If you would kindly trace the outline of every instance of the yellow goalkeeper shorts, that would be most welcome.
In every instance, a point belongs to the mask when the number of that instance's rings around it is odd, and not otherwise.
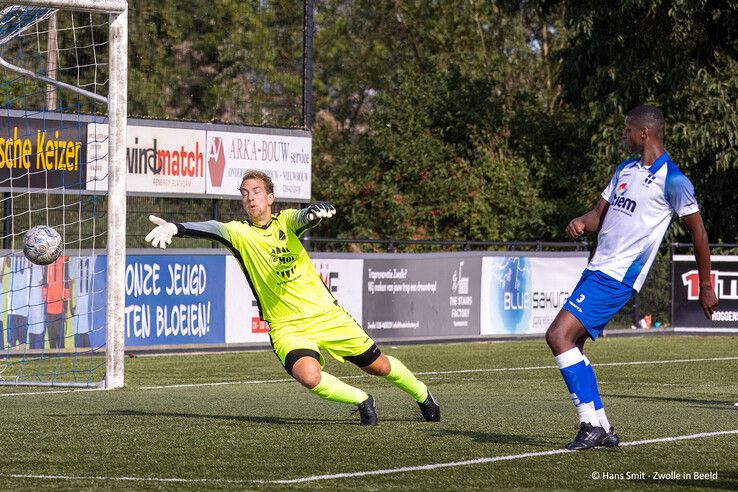
[[[320,349],[324,350],[339,362],[344,363],[346,357],[358,356],[364,353],[373,346],[374,342],[354,319],[342,308],[336,305],[329,310],[316,316],[290,321],[270,323],[270,336],[274,351],[284,366],[287,355],[294,350],[309,350],[319,353],[321,369],[326,364]]]

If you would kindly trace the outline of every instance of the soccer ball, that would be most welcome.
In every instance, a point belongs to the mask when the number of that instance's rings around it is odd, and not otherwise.
[[[47,265],[52,263],[61,255],[63,248],[62,238],[56,230],[46,225],[37,225],[28,230],[23,239],[23,252],[27,259],[33,263],[39,265]]]

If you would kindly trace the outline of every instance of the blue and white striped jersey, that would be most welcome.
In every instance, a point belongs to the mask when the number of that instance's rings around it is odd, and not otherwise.
[[[598,244],[595,254],[586,268],[599,271],[639,291],[642,286],[671,220],[672,213],[676,212],[680,217],[698,212],[693,185],[664,152],[650,167],[643,167],[639,158],[623,161],[617,168],[608,185],[601,195],[609,204],[598,238]]]

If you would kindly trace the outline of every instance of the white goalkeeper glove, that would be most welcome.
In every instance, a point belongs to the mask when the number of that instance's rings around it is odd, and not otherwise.
[[[176,225],[158,217],[150,214],[149,220],[156,225],[145,238],[145,241],[151,242],[152,246],[165,249],[167,245],[171,243],[173,236],[177,234],[178,230]]]
[[[308,221],[313,222],[317,221],[323,218],[330,218],[336,214],[336,210],[334,206],[327,202],[323,201],[319,201],[309,205],[306,209],[305,217]]]

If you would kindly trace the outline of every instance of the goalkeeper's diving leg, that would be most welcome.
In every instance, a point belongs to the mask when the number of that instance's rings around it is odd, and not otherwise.
[[[425,420],[435,422],[440,421],[440,407],[425,384],[417,379],[415,375],[399,360],[394,357],[384,355],[375,345],[369,350],[379,352],[379,356],[369,365],[358,365],[361,369],[370,374],[383,377],[390,382],[410,395],[418,404]]]
[[[324,399],[341,403],[356,405],[360,415],[360,426],[376,426],[378,421],[374,398],[363,391],[344,382],[329,373],[322,371],[320,363],[320,355],[316,352],[309,350],[294,350],[287,354],[285,362],[285,368],[292,377],[315,394]]]
[[[357,405],[361,418],[361,425],[376,425],[377,419],[374,398],[358,388],[351,386],[332,375],[320,369],[319,354],[300,351],[300,357],[293,361],[295,355],[299,355],[295,352],[288,355],[285,365],[286,369],[295,379],[312,392],[323,399]],[[421,382],[397,359],[380,353],[372,362],[366,365],[361,365],[361,356],[346,358],[356,364],[369,374],[380,376],[391,382],[410,395],[418,404],[425,420],[430,421],[440,421],[440,408],[425,384]],[[374,345],[371,350],[380,351]]]

